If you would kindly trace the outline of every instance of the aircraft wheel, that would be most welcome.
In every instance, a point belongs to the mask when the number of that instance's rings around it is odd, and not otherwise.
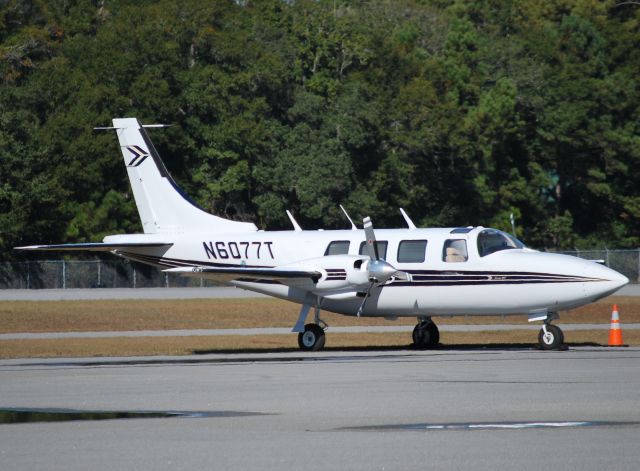
[[[323,329],[318,324],[306,324],[304,332],[299,333],[298,338],[298,343],[301,350],[306,351],[318,351],[324,348],[325,342],[325,334]]]
[[[428,321],[422,321],[415,326],[412,334],[414,346],[417,348],[424,349],[436,346],[439,342],[439,331],[437,326],[435,323]]]
[[[541,329],[539,333],[538,339],[540,347],[544,350],[554,350],[559,348],[563,345],[564,341],[564,336],[562,330],[558,326],[550,324],[546,324],[546,334],[544,329]]]

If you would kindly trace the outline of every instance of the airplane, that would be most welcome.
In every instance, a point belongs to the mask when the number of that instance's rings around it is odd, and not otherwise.
[[[629,282],[627,277],[599,263],[567,255],[541,252],[528,248],[512,235],[496,229],[480,227],[418,228],[401,208],[408,229],[375,229],[369,216],[363,219],[363,229],[358,229],[346,212],[352,228],[345,230],[303,230],[287,210],[295,230],[283,231],[262,231],[252,223],[229,220],[206,212],[187,196],[171,177],[147,133],[146,128],[160,128],[166,125],[142,125],[137,118],[115,118],[110,127],[96,128],[116,131],[144,233],[109,235],[100,242],[16,247],[17,250],[69,250],[104,251],[134,261],[162,268],[165,272],[217,280],[236,287],[299,303],[301,310],[291,332],[298,333],[298,344],[302,351],[316,351],[324,348],[326,323],[320,318],[321,310],[357,317],[416,317],[418,321],[411,335],[416,348],[430,348],[439,344],[440,333],[432,317],[445,316],[526,315],[530,322],[543,321],[537,340],[542,350],[560,349],[565,339],[562,330],[552,322],[561,310],[573,309],[610,295]],[[312,322],[306,323],[311,308],[315,311]]]

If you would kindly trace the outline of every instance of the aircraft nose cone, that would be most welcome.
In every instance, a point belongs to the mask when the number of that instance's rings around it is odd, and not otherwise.
[[[627,284],[629,280],[626,276],[604,265],[594,262],[590,262],[586,271],[586,275],[592,278],[596,278],[604,281],[608,281],[615,284],[618,288],[623,286]]]
[[[611,281],[613,281],[619,283],[618,288],[620,288],[628,284],[630,280],[624,275],[618,272],[615,272],[617,276]]]
[[[585,291],[592,296],[596,296],[599,298],[605,297],[613,293],[629,283],[629,279],[624,275],[610,268],[595,262],[588,262],[588,264],[584,275],[595,280],[591,282],[585,283]]]

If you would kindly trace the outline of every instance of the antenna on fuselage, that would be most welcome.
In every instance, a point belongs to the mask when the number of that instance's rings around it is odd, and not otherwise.
[[[302,229],[293,216],[289,210],[286,210],[286,214],[287,214],[293,226],[295,231],[302,231]]]
[[[409,228],[410,229],[416,229],[416,226],[406,213],[403,208],[399,208],[399,209]]]
[[[357,230],[357,228],[352,220],[345,209],[342,205],[339,205],[339,206],[351,224],[351,229],[353,230]]]

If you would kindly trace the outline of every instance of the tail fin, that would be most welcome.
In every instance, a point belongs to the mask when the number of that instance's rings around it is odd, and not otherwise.
[[[145,233],[172,233],[188,231],[207,232],[239,232],[256,231],[257,227],[252,223],[239,222],[226,219],[210,214],[200,208],[179,188],[166,169],[143,126],[136,118],[113,118],[113,125],[116,130],[136,203]]]

